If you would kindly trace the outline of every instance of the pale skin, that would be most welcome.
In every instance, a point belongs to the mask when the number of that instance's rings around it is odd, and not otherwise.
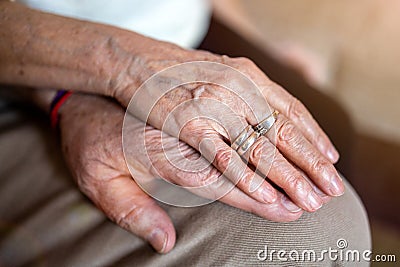
[[[175,243],[175,230],[169,217],[157,204],[155,200],[141,190],[132,178],[124,159],[121,142],[121,129],[125,110],[117,104],[105,98],[76,94],[69,99],[61,110],[60,125],[63,152],[67,163],[70,167],[80,189],[112,220],[124,228],[150,242],[157,251],[165,253],[171,250]],[[262,203],[255,200],[237,188],[235,188],[219,200],[220,201],[270,220],[282,222],[296,220],[302,215],[303,211],[282,193],[278,193],[278,199],[273,203]],[[138,154],[136,158],[137,164],[141,166],[136,173],[145,176],[154,176],[154,169],[161,170],[164,178],[175,182],[182,172],[186,179],[186,184],[195,185],[199,175],[205,178],[212,178],[221,174],[211,166],[200,173],[189,174],[179,170],[166,160],[154,161],[155,166],[148,168],[145,164],[145,154]],[[157,158],[163,153],[161,146],[160,132],[152,127],[146,126],[146,140],[149,145],[148,149],[150,157]],[[186,156],[194,158],[198,157],[198,152],[183,142],[180,143]],[[132,128],[136,129],[132,133],[137,137],[142,135],[141,130],[143,124],[140,120],[136,120]],[[141,142],[141,138],[134,138],[131,143],[133,148]],[[330,199],[326,194],[318,191],[319,196],[326,202]],[[165,145],[176,140],[173,136],[163,140]],[[42,97],[45,106],[47,101]]]
[[[67,160],[81,188],[112,220],[149,241],[157,251],[164,252],[171,250],[175,242],[175,236],[172,224],[165,213],[135,185],[128,172],[121,153],[121,132],[114,129],[122,122],[123,111],[138,88],[148,77],[174,64],[197,60],[218,62],[237,68],[255,82],[260,89],[261,95],[272,107],[280,112],[276,125],[276,138],[270,133],[258,139],[246,154],[250,163],[259,169],[271,182],[265,181],[255,191],[250,189],[252,180],[258,176],[230,148],[229,137],[238,135],[241,130],[237,125],[226,125],[226,132],[221,131],[218,125],[199,120],[183,127],[179,139],[196,151],[204,139],[212,140],[216,152],[214,158],[206,158],[215,166],[215,171],[224,172],[227,179],[236,183],[236,188],[221,200],[227,203],[269,219],[279,221],[296,220],[301,214],[301,210],[312,212],[318,210],[329,197],[342,195],[345,187],[333,165],[340,157],[329,139],[302,104],[282,88],[273,82],[248,59],[221,56],[202,51],[183,49],[175,45],[150,39],[135,33],[108,26],[76,20],[34,11],[17,4],[0,0],[0,83],[27,86],[34,88],[67,88],[73,91],[113,97],[120,103],[121,108],[102,100],[89,100],[83,96],[84,101],[93,101],[93,110],[87,105],[78,105],[81,101],[78,96],[63,108],[60,126]],[[208,86],[198,94],[199,87],[180,87],[155,107],[147,122],[156,129],[161,128],[168,112],[181,103],[196,96],[225,102],[236,110],[242,122],[257,123],[239,98],[214,86]],[[173,181],[182,185],[189,182],[191,178],[176,180],[166,166],[165,174]],[[254,102],[249,104],[260,113],[266,111],[258,105],[260,99],[254,96]],[[146,224],[149,220],[146,213],[163,219],[156,221],[162,225]],[[272,187],[272,183],[280,187],[292,201]],[[143,216],[134,216],[135,222],[129,217],[131,211],[136,212],[140,211]],[[104,113],[116,118],[103,123]],[[263,169],[272,159],[274,164],[267,170]],[[93,157],[100,157],[95,160],[99,166],[93,166]],[[159,229],[158,234],[150,235],[154,229]],[[104,161],[103,152],[111,162]],[[181,118],[177,114],[174,120],[179,122]],[[88,157],[73,157],[80,153]],[[279,150],[271,154],[275,145]],[[76,105],[70,110],[67,105]],[[79,112],[79,117],[70,115]],[[110,138],[104,138],[104,134],[109,134]],[[208,108],[200,105],[199,110]],[[244,88],[242,94],[249,93]],[[136,107],[140,114],[141,106]],[[292,205],[292,211],[286,208]]]

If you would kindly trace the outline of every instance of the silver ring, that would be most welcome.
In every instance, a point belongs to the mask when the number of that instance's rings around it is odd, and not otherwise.
[[[247,151],[256,141],[260,136],[260,133],[255,131],[245,140],[237,150],[237,153],[241,156],[243,156]]]
[[[231,147],[233,150],[237,150],[242,144],[249,136],[252,128],[249,124],[239,135],[232,143]]]
[[[255,126],[254,129],[257,132],[261,135],[265,135],[272,127],[276,121],[279,113],[278,111],[275,111],[270,114],[270,115]]]

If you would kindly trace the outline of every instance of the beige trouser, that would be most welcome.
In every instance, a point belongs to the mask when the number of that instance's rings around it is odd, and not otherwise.
[[[193,266],[241,266],[260,265],[283,266],[364,266],[366,262],[350,262],[335,260],[327,254],[324,262],[303,261],[299,262],[291,261],[289,254],[296,260],[296,249],[299,259],[305,250],[314,250],[318,258],[322,250],[337,249],[337,239],[344,238],[349,246],[341,251],[371,249],[371,237],[366,212],[359,198],[348,183],[345,195],[333,200],[319,211],[312,214],[306,213],[297,221],[289,223],[275,223],[217,202],[199,208],[179,208],[162,205],[172,218],[177,230],[177,242],[175,248],[166,255],[158,255],[146,243],[113,224],[82,195],[74,184],[63,162],[55,134],[51,134],[45,122],[30,112],[21,111],[21,108],[9,107],[3,102],[0,107],[0,266]],[[288,261],[277,260],[277,253],[272,252],[274,262],[270,261],[271,250],[285,250]]]

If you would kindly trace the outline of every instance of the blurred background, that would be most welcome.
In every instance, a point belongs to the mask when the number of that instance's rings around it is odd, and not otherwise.
[[[375,253],[396,253],[399,261],[400,243],[400,74],[400,51],[400,1],[393,0],[381,1],[366,0],[362,1],[331,1],[309,0],[296,1],[252,0],[215,0],[213,20],[210,30],[201,48],[234,56],[247,56],[254,60],[271,78],[282,85],[306,104],[331,137],[339,149],[342,157],[337,167],[347,178],[356,189],[366,206],[370,219]]]
[[[200,48],[221,54],[249,57],[273,80],[280,84],[304,103],[331,138],[341,154],[337,167],[355,188],[365,205],[369,215],[373,241],[374,254],[396,254],[397,262],[400,262],[400,65],[400,15],[400,0],[374,0],[353,1],[343,0],[304,0],[300,1],[278,0],[211,0],[213,5],[212,19],[209,30]],[[48,170],[48,180],[54,182],[54,189],[48,183],[38,183],[24,176],[21,203],[8,216],[16,216],[29,205],[39,205],[49,198],[59,193],[66,179],[72,183],[67,176],[59,179],[52,179],[57,170],[62,169],[61,173],[67,173],[57,146],[31,150],[35,142],[40,144],[42,136],[32,134],[30,139],[22,139],[20,146],[27,150],[22,158],[10,157],[17,162],[23,160],[39,161],[41,154],[50,155],[49,159],[61,161]],[[37,202],[25,197],[23,192],[28,186],[30,191],[41,190],[47,194],[39,195]],[[191,12],[187,12],[186,17],[181,17],[178,25],[195,20]],[[14,194],[7,191],[7,187],[2,187],[4,202],[9,201]],[[167,22],[173,22],[169,11],[159,7],[160,14],[164,14]],[[32,121],[18,115],[16,127]],[[0,226],[0,232],[16,231],[7,224]],[[374,263],[373,266],[396,266],[395,263]],[[71,198],[78,199],[77,191],[72,188]],[[40,126],[47,130],[47,121],[42,120]],[[208,19],[208,15],[197,19],[202,23]],[[201,6],[192,6],[192,10],[199,11]],[[84,3],[76,0],[76,6]],[[6,166],[5,171],[7,175],[10,168]],[[89,209],[85,201],[83,209]],[[92,218],[100,218],[99,212]],[[3,153],[3,157],[9,157],[8,153]],[[41,1],[20,1],[33,3]],[[37,157],[30,155],[33,150]]]

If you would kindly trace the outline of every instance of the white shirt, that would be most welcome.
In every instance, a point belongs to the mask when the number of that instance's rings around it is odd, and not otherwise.
[[[64,16],[107,24],[134,31],[153,38],[174,43],[187,48],[194,48],[199,45],[206,33],[209,25],[211,9],[208,1],[204,0],[18,0],[16,1],[35,9]]]

